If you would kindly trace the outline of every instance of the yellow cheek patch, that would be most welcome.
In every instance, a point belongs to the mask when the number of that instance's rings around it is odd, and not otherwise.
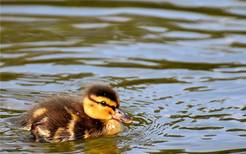
[[[97,105],[93,108],[90,109],[92,110],[90,110],[92,114],[96,117],[98,118],[96,119],[111,119],[112,115],[111,117],[111,113],[115,112],[110,108],[105,106]]]
[[[109,105],[112,106],[116,107],[117,105],[117,103],[106,97],[100,96],[91,95],[90,97],[97,102],[104,102]]]
[[[83,102],[84,111],[88,116],[92,118],[97,119],[107,120],[112,118],[112,115],[110,114],[114,114],[114,112],[112,108],[105,106],[103,106],[93,101],[87,97],[86,97]],[[91,105],[94,104],[93,106]]]
[[[33,113],[32,117],[35,118],[36,118],[42,115],[47,112],[47,109],[45,108],[40,108],[36,110],[33,112]]]
[[[109,107],[105,107],[104,111],[106,115],[107,114],[111,114],[111,115],[115,114],[115,111],[113,110]]]
[[[98,116],[106,117],[104,118],[106,119],[111,119],[112,117],[112,115],[114,112],[111,108],[107,107],[103,107],[103,111],[102,109],[98,114],[97,112]]]

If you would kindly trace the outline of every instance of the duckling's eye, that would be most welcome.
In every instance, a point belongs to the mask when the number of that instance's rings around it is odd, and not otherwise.
[[[101,104],[105,106],[107,105],[105,101],[101,101]]]

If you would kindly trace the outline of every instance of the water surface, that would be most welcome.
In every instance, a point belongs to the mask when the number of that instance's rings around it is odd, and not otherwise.
[[[240,0],[206,1],[193,1],[189,0],[179,1],[163,0],[147,1],[143,0],[129,1],[38,1],[29,1],[21,0],[15,1],[2,0],[0,11],[1,52],[0,117],[0,152],[27,153],[122,153],[246,153],[246,34],[246,3]],[[72,94],[79,95],[85,84],[97,81],[107,82],[113,85],[118,92],[122,101],[121,108],[134,117],[134,123],[121,134],[111,137],[107,137],[56,144],[45,143],[33,143],[26,138],[22,131],[10,125],[6,119],[18,116],[36,104],[39,98],[58,93]]]

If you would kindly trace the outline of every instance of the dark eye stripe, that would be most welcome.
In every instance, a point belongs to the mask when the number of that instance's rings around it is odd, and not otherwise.
[[[116,107],[110,105],[103,101],[102,102],[98,102],[90,97],[89,98],[90,100],[98,104],[102,104],[100,105],[109,107],[115,111]]]
[[[97,103],[102,105],[105,106],[112,108],[114,111],[115,109],[115,107],[110,105],[106,104],[107,103],[103,101],[101,102],[97,102]],[[96,101],[95,100],[95,102],[96,102]]]

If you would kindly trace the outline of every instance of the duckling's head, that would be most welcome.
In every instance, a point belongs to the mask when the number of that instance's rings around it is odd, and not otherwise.
[[[126,114],[120,110],[119,109],[120,103],[119,98],[117,94],[110,85],[100,84],[95,84],[88,86],[88,87],[84,94],[83,101],[84,112],[90,117],[95,119],[104,120],[109,120],[114,119],[124,123],[131,123],[131,118]]]

